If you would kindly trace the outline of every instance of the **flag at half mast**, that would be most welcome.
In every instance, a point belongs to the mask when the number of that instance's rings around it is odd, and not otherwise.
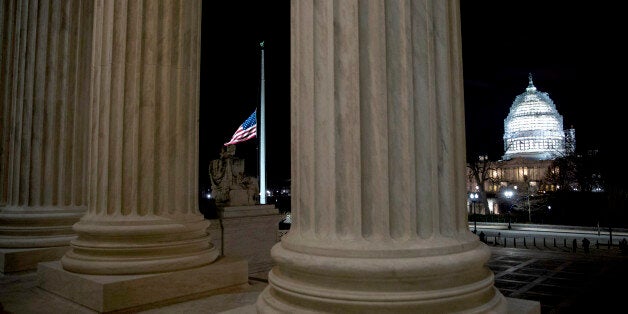
[[[224,144],[224,146],[232,145],[238,143],[243,142],[256,137],[257,133],[257,128],[256,109],[240,126],[233,135],[230,141]]]

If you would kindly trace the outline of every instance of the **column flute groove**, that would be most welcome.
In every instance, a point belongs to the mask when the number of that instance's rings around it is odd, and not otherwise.
[[[412,95],[412,79],[411,62],[412,54],[407,52],[411,48],[410,17],[409,3],[400,1],[396,2],[386,2],[386,52],[387,66],[386,70],[388,99],[389,153],[388,160],[389,164],[390,214],[390,238],[395,239],[406,239],[412,236],[412,221],[414,221],[416,204],[413,196],[416,192],[416,187],[413,179],[416,174],[414,155],[414,107]]]
[[[315,181],[314,194],[318,196],[313,199],[315,208],[320,209],[314,212],[314,229],[318,237],[327,238],[334,233],[332,231],[334,222],[332,218],[335,198],[334,189],[330,189],[325,185],[334,183],[331,179],[335,169],[334,154],[325,153],[333,150],[335,135],[332,128],[318,128],[308,125],[314,132],[313,140],[305,146],[322,148],[313,152],[313,158],[316,177],[326,178],[326,180]],[[329,70],[333,65],[333,45],[324,46],[318,45],[313,47],[314,53],[312,74],[313,78],[313,88],[312,117],[311,122],[317,121],[325,125],[334,125],[334,111],[326,104],[332,101],[333,81],[333,74]],[[313,16],[313,21],[328,21],[333,19],[333,8],[331,3],[318,2],[314,3]],[[333,31],[330,23],[316,23],[312,29],[315,37],[319,37],[326,41],[332,41]]]
[[[292,114],[291,124],[294,130],[291,136],[291,147],[295,147],[295,150],[299,152],[298,157],[293,153],[291,157],[293,165],[308,165],[299,168],[304,174],[297,176],[292,168],[292,181],[296,187],[307,189],[308,193],[298,194],[293,197],[298,207],[311,207],[315,206],[314,163],[314,143],[311,135],[314,130],[314,118],[313,107],[314,97],[313,88],[314,84],[304,84],[314,77],[313,51],[314,47],[313,42],[314,30],[312,29],[314,24],[313,11],[315,3],[310,1],[299,2],[290,7],[294,14],[299,14],[300,19],[291,19],[292,28],[303,29],[302,37],[291,34],[291,42],[298,41],[300,49],[291,46],[291,66],[301,65],[301,72],[291,71],[291,88],[300,92],[291,94],[292,102],[301,102],[304,110],[298,115]],[[302,214],[298,213],[293,216],[294,228],[310,236],[315,235],[314,224],[316,212],[309,211]]]
[[[412,11],[417,13],[413,15],[412,24],[413,81],[415,110],[415,128],[418,135],[415,139],[417,174],[415,178],[417,187],[431,187],[429,188],[418,188],[416,194],[418,211],[416,224],[419,237],[424,239],[436,235],[438,231],[434,227],[438,225],[438,213],[439,207],[432,204],[438,204],[438,187],[436,183],[438,179],[438,171],[436,164],[438,157],[436,126],[434,117],[436,110],[436,95],[433,86],[435,81],[434,68],[434,37],[429,35],[433,33],[433,25],[432,14],[427,14],[432,11],[433,1],[412,1]]]
[[[21,10],[20,4],[15,1],[2,1],[0,9],[0,89],[0,180],[0,206],[4,206],[7,202],[9,195],[9,186],[8,182],[10,177],[9,162],[9,151],[11,148],[12,131],[10,126],[15,118],[13,112],[14,97],[16,96],[15,81],[11,79],[17,70],[17,64],[13,61],[15,50],[19,48],[19,29],[18,25],[20,20]]]
[[[333,108],[336,118],[333,125],[335,129],[334,143],[335,171],[334,175],[335,191],[335,227],[334,234],[340,238],[354,239],[361,238],[360,190],[354,188],[361,179],[360,164],[361,166],[359,136],[360,124],[359,71],[359,65],[358,6],[358,1],[333,1],[334,11],[334,32],[333,45],[334,53],[333,78],[334,83],[333,98]],[[325,44],[318,38],[314,38],[314,45]],[[321,127],[315,121],[315,128]]]

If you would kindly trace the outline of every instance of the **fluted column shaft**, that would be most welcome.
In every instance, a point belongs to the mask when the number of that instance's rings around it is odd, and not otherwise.
[[[0,248],[28,248],[62,246],[67,245],[75,236],[71,226],[85,213],[86,199],[87,136],[89,89],[88,81],[89,75],[90,42],[82,39],[91,36],[91,7],[88,1],[56,1],[40,0],[20,1],[8,0],[2,2],[0,17],[0,130]]]
[[[6,205],[7,192],[8,188],[8,148],[10,140],[9,136],[10,112],[11,105],[12,100],[11,85],[13,73],[14,63],[10,61],[12,57],[14,43],[15,11],[16,1],[4,1],[0,3],[0,207]]]
[[[88,274],[133,274],[171,271],[209,264],[217,258],[219,252],[213,248],[206,230],[209,223],[198,211],[197,188],[198,162],[198,127],[201,0],[173,1],[166,0],[130,1],[96,1],[94,11],[93,51],[89,177],[89,199],[88,212],[74,227],[80,237],[72,243],[72,249],[62,260],[63,268],[69,271]]]
[[[292,1],[291,40],[292,205],[293,215],[291,231],[272,250],[277,266],[269,273],[269,286],[258,299],[258,310],[262,312],[288,311],[345,312],[400,312],[505,311],[504,298],[493,286],[493,274],[485,265],[491,251],[469,231],[465,208],[465,136],[459,13],[458,1],[425,0],[347,1],[299,1]]]

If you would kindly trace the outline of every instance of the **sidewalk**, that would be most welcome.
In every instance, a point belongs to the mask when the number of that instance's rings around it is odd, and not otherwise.
[[[573,233],[597,235],[608,237],[610,233],[608,227],[600,227],[599,229],[596,227],[573,226],[541,224],[521,223],[511,223],[512,230],[525,231],[543,231],[557,233],[564,233],[566,234]],[[508,230],[508,222],[486,222],[476,221],[478,222],[468,221],[469,227],[473,229],[474,223],[479,227],[486,229],[503,230]],[[628,237],[628,229],[622,228],[613,228],[611,229],[613,237]]]
[[[492,247],[512,248],[565,253],[576,253],[606,256],[622,256],[619,242],[627,237],[620,235],[614,235],[612,245],[608,245],[609,243],[608,238],[599,237],[578,233],[555,233],[551,235],[541,235],[532,233],[524,234],[514,234],[496,229],[487,228],[478,224],[478,237],[484,232],[485,243]],[[588,247],[588,253],[583,242],[586,237],[589,242]],[[522,230],[513,228],[513,231],[522,231]],[[473,227],[470,227],[470,231],[473,231]]]

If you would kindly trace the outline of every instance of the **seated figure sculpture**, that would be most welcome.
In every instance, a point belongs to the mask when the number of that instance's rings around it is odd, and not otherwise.
[[[213,198],[218,206],[232,206],[255,205],[258,198],[259,191],[258,182],[256,178],[244,175],[244,160],[235,156],[235,145],[228,145],[221,148],[220,158],[211,161],[209,167],[209,173]]]

